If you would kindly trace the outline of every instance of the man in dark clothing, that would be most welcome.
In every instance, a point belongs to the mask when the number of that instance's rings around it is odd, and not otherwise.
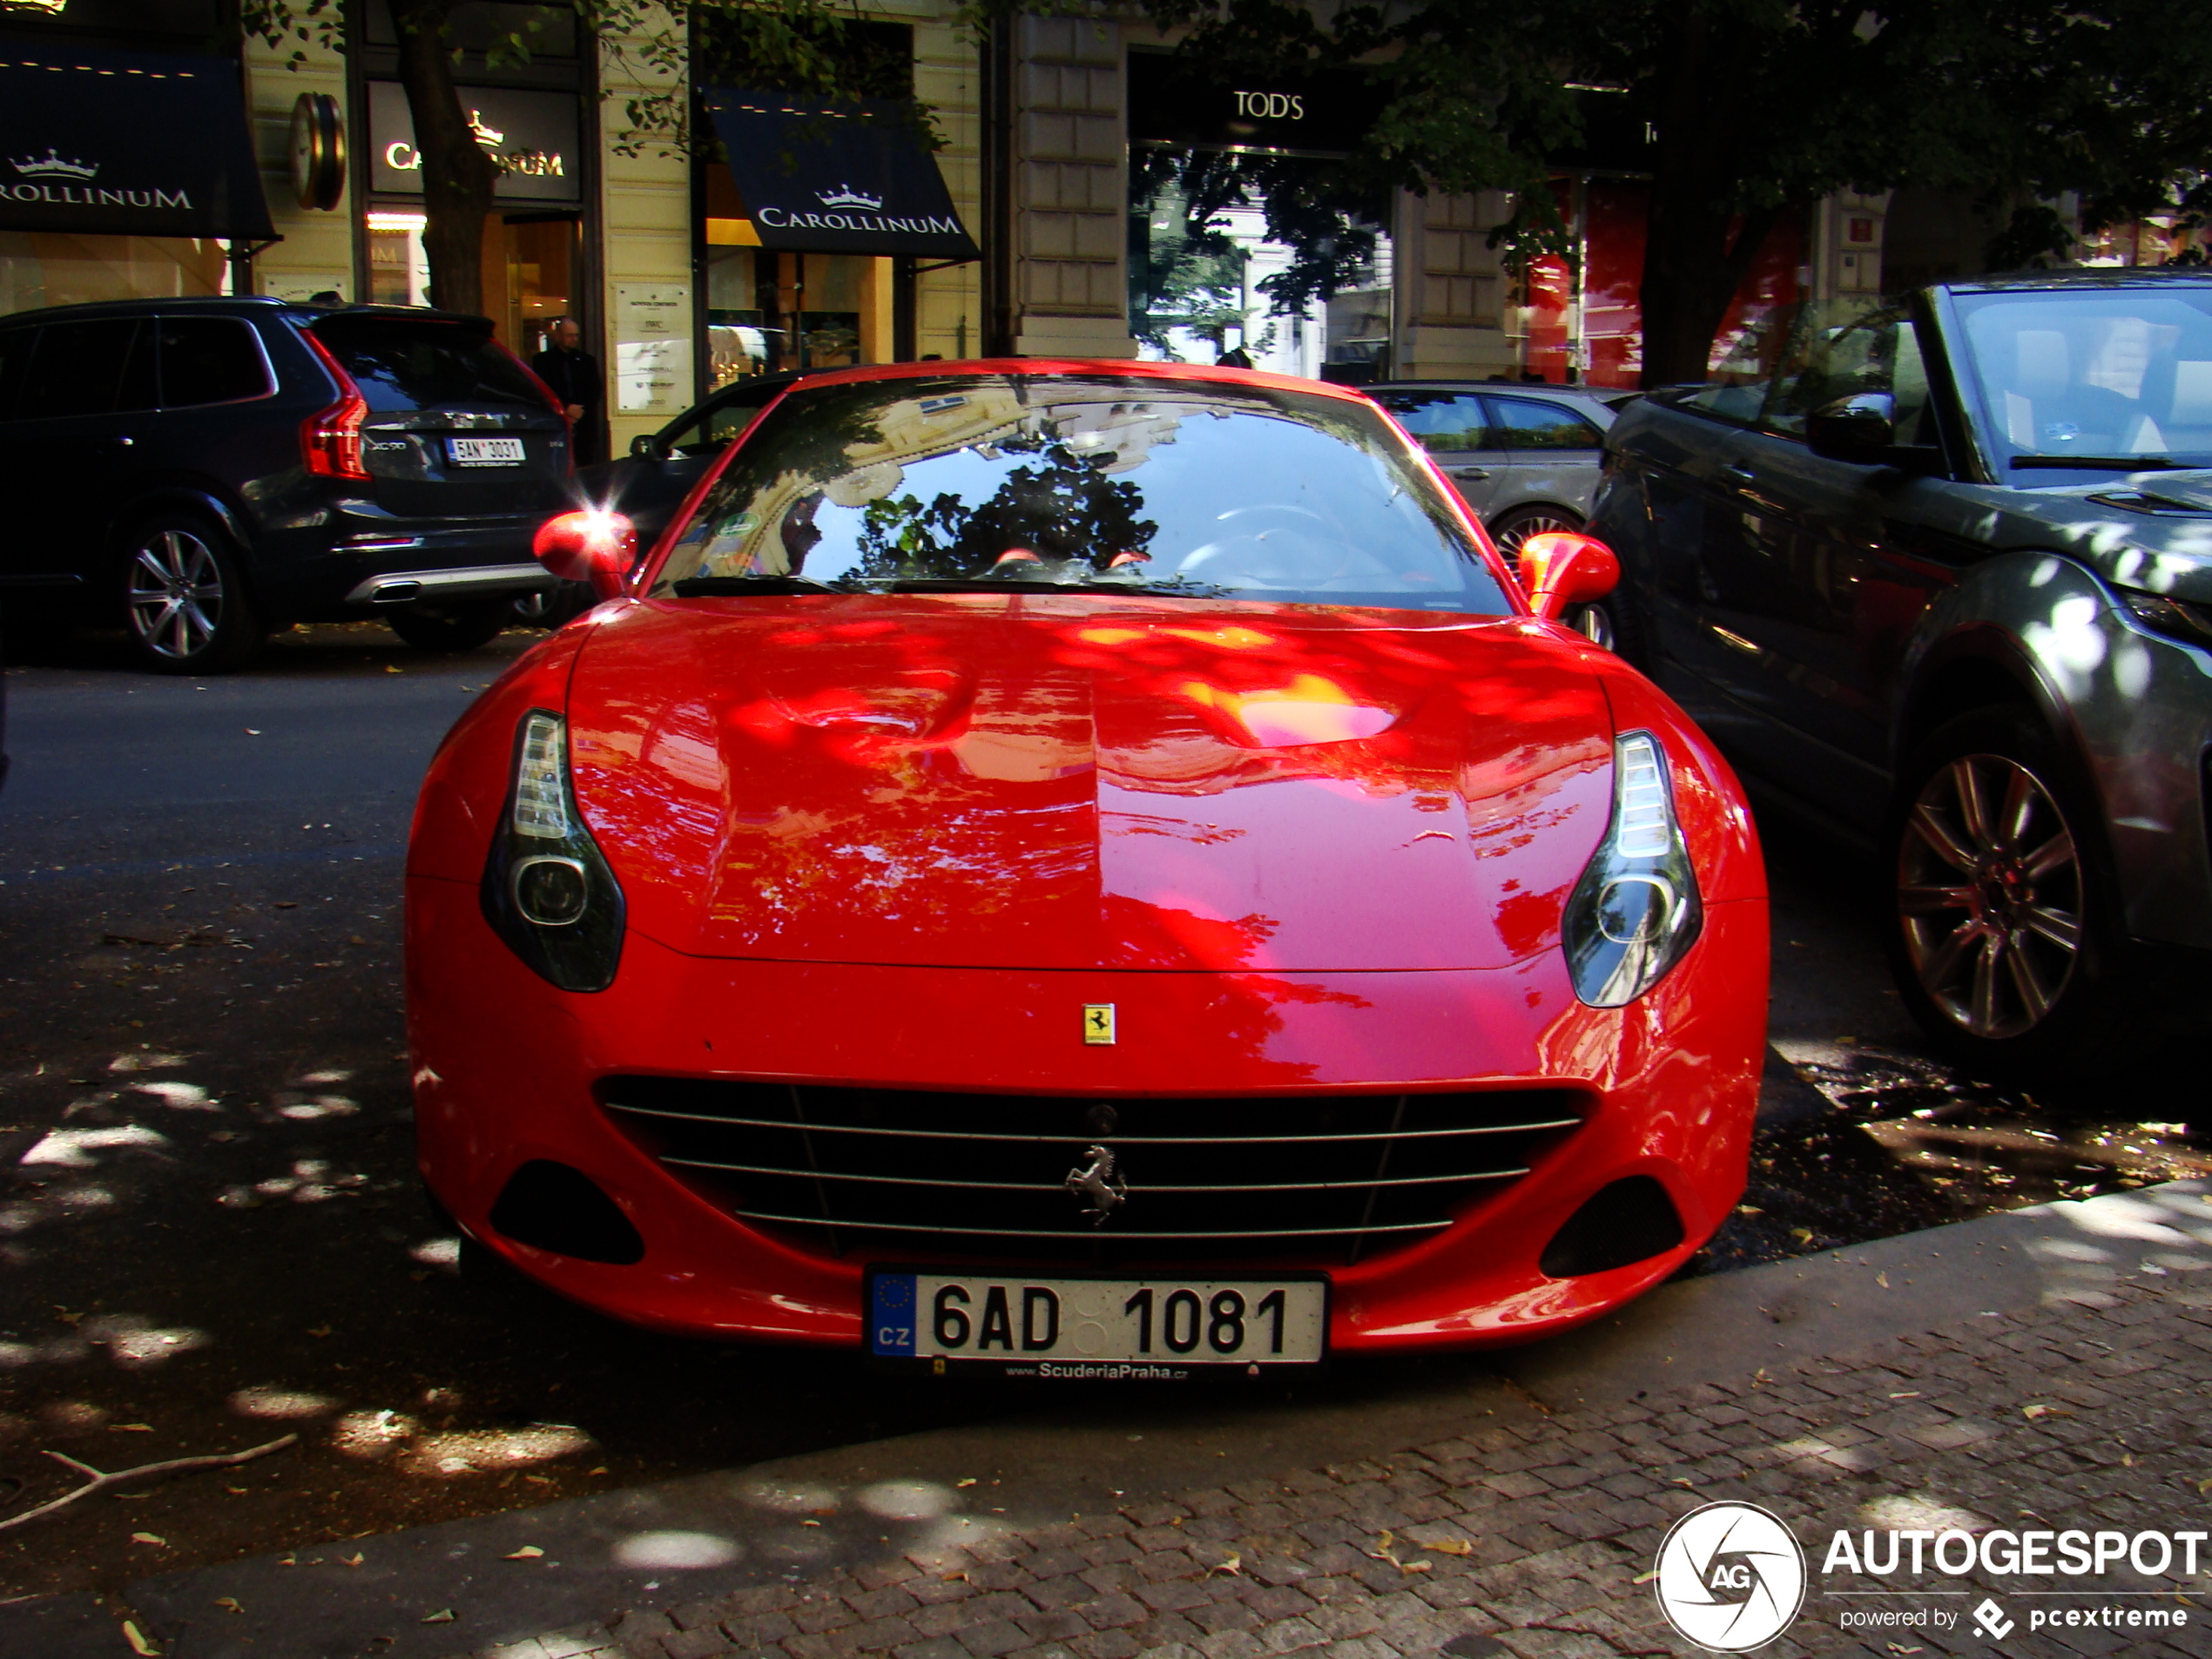
[[[570,428],[574,463],[580,467],[604,459],[603,408],[604,397],[604,377],[595,359],[581,350],[582,330],[572,317],[556,318],[548,332],[549,346],[532,360],[531,367],[559,399]]]

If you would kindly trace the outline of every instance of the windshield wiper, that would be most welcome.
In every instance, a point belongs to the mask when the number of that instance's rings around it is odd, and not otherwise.
[[[704,576],[680,579],[671,583],[671,591],[681,597],[762,594],[826,593],[845,596],[854,590],[799,575],[764,574],[750,576]]]
[[[2109,456],[2094,455],[2026,455],[2014,456],[2008,464],[2013,469],[2120,470],[2123,472],[2200,469],[2199,464],[2160,455]]]

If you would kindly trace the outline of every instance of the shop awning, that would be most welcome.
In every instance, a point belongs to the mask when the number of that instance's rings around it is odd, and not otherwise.
[[[247,124],[239,68],[236,62],[213,57],[91,51],[62,44],[0,38],[0,230],[260,239],[273,234]]]
[[[709,88],[705,94],[733,179],[764,248],[967,260],[981,257],[957,215],[934,159],[898,105],[884,102],[829,104],[781,94]]]

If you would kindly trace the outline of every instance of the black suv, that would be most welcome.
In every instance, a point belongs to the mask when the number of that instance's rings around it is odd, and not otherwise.
[[[137,300],[57,308],[0,318],[0,495],[10,505],[0,536],[0,583],[11,615],[120,621],[149,667],[204,675],[243,666],[273,631],[295,622],[379,618],[422,650],[462,650],[487,641],[510,620],[517,595],[550,584],[529,549],[536,525],[569,504],[571,464],[568,430],[550,392],[473,316],[399,307],[309,306],[252,298]]]

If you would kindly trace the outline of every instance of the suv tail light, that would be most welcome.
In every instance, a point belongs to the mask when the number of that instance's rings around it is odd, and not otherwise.
[[[366,482],[371,478],[363,461],[361,428],[369,408],[354,381],[327,347],[310,333],[303,333],[303,337],[341,389],[341,400],[305,420],[300,428],[303,461],[309,474]]]

